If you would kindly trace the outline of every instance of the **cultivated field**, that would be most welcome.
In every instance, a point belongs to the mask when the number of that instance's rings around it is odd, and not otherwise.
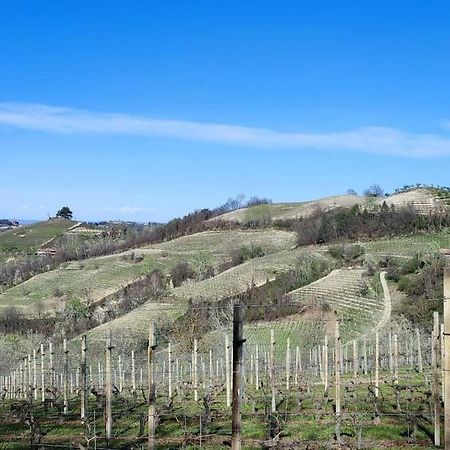
[[[170,241],[152,246],[152,248],[157,248],[176,253],[192,253],[202,251],[211,252],[218,256],[223,256],[227,258],[243,246],[260,246],[269,254],[284,250],[288,250],[296,244],[296,233],[269,229],[267,230],[246,230],[220,231],[207,231],[183,237]]]
[[[397,208],[401,208],[411,206],[419,212],[423,214],[427,214],[441,210],[444,208],[449,206],[447,199],[442,195],[442,191],[426,188],[419,188],[413,189],[407,191],[392,195],[384,199],[388,205],[393,205]]]
[[[244,208],[224,214],[213,219],[243,223],[251,220],[259,216],[266,220],[286,220],[309,216],[318,210],[326,211],[341,207],[349,208],[355,205],[365,206],[369,207],[373,205],[382,205],[385,201],[388,206],[393,205],[397,208],[403,208],[412,207],[422,214],[427,214],[431,212],[441,211],[450,207],[450,203],[447,192],[438,189],[426,188],[418,188],[386,197],[376,198],[371,198],[355,195],[345,195],[329,197],[309,202],[293,203],[280,203]]]
[[[350,207],[356,204],[363,205],[368,201],[365,197],[354,195],[343,195],[339,196],[334,196],[312,201],[297,203],[279,203],[263,205],[267,210],[271,220],[283,220],[294,219],[302,217],[306,217],[318,210],[322,210],[326,211],[338,207]],[[252,214],[252,208],[256,211],[258,207],[244,208],[224,214],[211,220],[220,220],[241,222],[245,222]]]
[[[0,308],[13,306],[26,317],[55,312],[73,298],[98,307],[90,324],[117,317],[85,332],[87,347],[80,353],[80,336],[70,339],[65,353],[60,342],[41,335],[7,335],[2,338],[2,358],[15,364],[1,364],[9,369],[0,374],[0,441],[9,441],[3,448],[21,448],[35,444],[92,448],[141,448],[152,429],[148,416],[149,386],[156,383],[156,439],[158,448],[226,448],[230,447],[232,378],[238,372],[242,374],[242,439],[244,448],[309,448],[352,448],[371,449],[430,448],[439,419],[443,393],[441,382],[442,341],[438,322],[432,336],[397,317],[391,318],[391,297],[382,264],[373,269],[370,264],[387,256],[409,258],[417,253],[432,254],[450,245],[450,230],[360,242],[366,252],[338,252],[330,252],[330,245],[297,247],[295,233],[272,229],[208,231],[112,255],[61,264],[60,268],[37,275],[0,294]],[[342,196],[303,204],[261,205],[271,210],[271,219],[300,217],[318,208],[327,209],[367,201],[360,196]],[[123,290],[136,281],[156,269],[161,270],[167,290],[159,296],[145,293],[135,298],[107,297]],[[229,300],[245,294],[243,340],[232,334],[234,309]],[[416,190],[391,197],[399,204],[414,204],[425,214],[429,190]],[[188,262],[197,273],[176,288],[169,280],[169,272],[180,262]],[[260,247],[265,254],[224,270],[242,247]],[[111,369],[106,369],[105,345],[108,332],[112,332]],[[156,325],[152,358],[147,362],[150,322]],[[241,370],[232,371],[232,359],[242,344]],[[112,416],[107,412],[105,395],[112,396]],[[105,416],[112,422],[112,436],[107,438]],[[203,270],[212,266],[215,275]],[[93,325],[81,324],[77,331]]]
[[[370,330],[375,331],[378,322],[381,318],[384,307],[384,297],[382,292],[376,292],[370,284],[370,280],[364,275],[364,271],[355,269],[350,270],[344,269],[339,269],[333,271],[325,277],[290,293],[291,298],[299,303],[316,304],[336,313],[336,317],[344,323],[342,334],[345,341],[353,339]]]
[[[94,303],[126,286],[142,276],[157,268],[166,274],[177,262],[186,261],[194,266],[206,263],[215,267],[231,259],[234,252],[243,246],[259,245],[268,253],[289,248],[295,243],[295,237],[293,233],[272,230],[252,231],[231,231],[213,231],[180,238],[169,242],[136,250],[135,253],[143,256],[142,262],[128,258],[134,251],[123,252],[119,254],[66,263],[57,269],[40,274],[0,294],[0,307],[13,306],[25,314],[34,315],[37,307],[41,311],[50,311],[63,307],[63,298],[75,298]]]
[[[198,302],[215,302],[241,294],[253,285],[260,286],[274,279],[281,274],[297,267],[299,260],[312,259],[328,260],[320,253],[297,249],[299,250],[284,251],[251,260],[223,272],[215,276],[202,281],[192,281],[171,290],[161,304],[150,302],[145,303],[127,314],[112,321],[90,330],[89,334],[97,339],[104,338],[107,329],[120,330],[124,333],[130,333],[144,337],[149,318],[150,317],[157,321],[164,322],[167,318],[169,321],[184,314],[190,300]]]
[[[73,342],[65,354],[61,346],[43,347],[45,353],[21,360],[8,377],[0,377],[2,390],[0,434],[5,444],[0,448],[17,449],[37,444],[58,446],[91,444],[89,448],[138,448],[146,443],[148,433],[154,434],[157,447],[164,449],[185,448],[226,449],[230,446],[232,398],[232,348],[231,328],[223,331],[220,347],[198,347],[194,340],[190,351],[182,353],[174,345],[169,352],[163,336],[157,333],[154,357],[150,365],[153,376],[149,378],[146,349],[123,337],[114,330],[109,355],[111,367],[108,372],[105,352],[95,354],[87,341],[85,372],[80,357],[80,342]],[[326,338],[316,331],[317,341],[299,346],[296,342],[297,328],[281,330],[275,328],[269,340],[252,335],[249,327],[244,327],[242,370],[242,445],[247,449],[270,448],[318,450],[328,448],[397,449],[409,448],[424,449],[432,448],[433,440],[442,435],[440,409],[441,371],[436,364],[442,356],[439,346],[432,346],[429,337],[394,324],[375,336],[343,345],[331,332]],[[149,383],[155,386],[155,422],[146,421],[150,413],[148,402]],[[105,407],[105,394],[111,397],[111,414]],[[107,439],[106,417],[111,423],[110,435]],[[82,399],[81,392],[86,392],[86,403]]]

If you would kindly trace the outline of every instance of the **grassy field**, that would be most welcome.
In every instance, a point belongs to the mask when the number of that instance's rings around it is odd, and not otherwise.
[[[425,233],[402,237],[384,238],[360,243],[365,249],[367,254],[373,255],[375,257],[381,257],[389,255],[394,256],[408,257],[418,253],[418,252],[423,254],[439,252],[440,248],[450,248],[450,229],[446,229],[438,233]]]
[[[32,254],[42,245],[55,237],[62,235],[71,227],[78,222],[69,220],[59,219],[58,220],[44,221],[29,225],[23,226],[0,233],[0,258],[5,259],[17,254]]]

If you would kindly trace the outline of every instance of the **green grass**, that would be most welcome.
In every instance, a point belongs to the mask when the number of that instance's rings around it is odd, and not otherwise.
[[[446,229],[437,233],[422,233],[414,235],[401,237],[387,238],[374,240],[367,242],[361,242],[367,253],[376,257],[382,257],[388,255],[406,257],[412,256],[418,253],[433,253],[437,252],[442,248],[450,248],[450,229]]]
[[[65,233],[70,227],[76,224],[75,221],[59,219],[58,220],[44,221],[33,224],[20,227],[0,233],[0,257],[4,259],[15,254],[33,254],[41,245],[50,240]]]

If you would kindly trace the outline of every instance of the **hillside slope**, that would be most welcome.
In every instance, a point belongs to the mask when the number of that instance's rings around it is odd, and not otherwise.
[[[189,283],[171,290],[165,299],[160,303],[147,302],[129,313],[110,322],[95,328],[88,333],[95,338],[103,338],[107,329],[111,329],[124,334],[140,335],[142,338],[150,320],[164,322],[180,316],[185,312],[190,300],[214,302],[234,296],[244,292],[252,285],[260,286],[271,280],[273,280],[279,275],[295,268],[300,258],[305,258],[326,260],[326,256],[309,248],[287,251],[283,251],[259,258],[253,259],[223,272],[211,278],[201,281]]]
[[[295,242],[295,235],[289,232],[270,230],[251,231],[232,230],[228,231],[210,231],[180,238],[161,244],[146,247],[135,251],[143,257],[137,261],[127,257],[134,251],[129,251],[113,255],[66,263],[57,269],[37,275],[26,281],[5,291],[0,296],[0,308],[7,306],[16,306],[23,314],[33,315],[38,311],[52,312],[64,307],[64,299],[87,299],[89,303],[98,302],[103,298],[121,289],[154,269],[158,269],[167,274],[174,265],[181,261],[187,261],[195,267],[200,258],[215,267],[231,259],[233,252],[244,246],[261,245],[267,253],[275,252],[291,248]]]
[[[446,200],[438,195],[439,191],[435,189],[427,188],[419,188],[415,189],[412,189],[384,198],[378,200],[378,204],[382,204],[384,202],[389,205],[393,205],[397,208],[413,207],[417,211],[422,214],[428,214],[434,212],[441,211],[449,206]]]
[[[12,255],[20,253],[29,254],[33,254],[37,249],[50,240],[65,233],[78,222],[70,220],[58,219],[56,220],[50,220],[39,222],[29,225],[23,226],[0,233],[0,261]]]
[[[286,220],[309,216],[319,209],[326,211],[332,209],[339,207],[350,207],[356,204],[361,205],[365,204],[367,198],[355,195],[339,195],[316,200],[298,203],[278,203],[263,205],[267,210],[271,220]],[[240,222],[245,222],[252,215],[252,211],[256,211],[260,206],[244,208],[226,213],[211,220],[219,220]]]
[[[381,205],[385,202],[398,208],[414,207],[417,211],[423,214],[428,214],[432,212],[439,212],[450,207],[450,199],[447,193],[443,194],[442,190],[424,187],[412,189],[385,197],[377,198],[373,198],[355,195],[343,195],[324,198],[312,201],[295,203],[279,203],[243,208],[223,214],[210,220],[220,220],[243,223],[252,220],[254,216],[262,215],[266,219],[274,221],[295,219],[309,216],[318,210],[327,211],[342,207],[349,208],[355,205],[365,206],[376,205]]]
[[[290,293],[291,298],[297,302],[304,303],[316,304],[326,308],[331,307],[332,310],[336,311],[338,317],[343,322],[341,332],[347,339],[357,337],[363,329],[373,329],[381,317],[384,306],[384,302],[382,296],[370,289],[369,281],[364,275],[363,269],[338,269],[333,271],[328,275],[313,283]]]

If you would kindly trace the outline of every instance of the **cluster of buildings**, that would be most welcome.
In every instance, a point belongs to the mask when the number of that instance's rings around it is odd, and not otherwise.
[[[16,228],[20,226],[20,224],[18,221],[7,219],[0,219],[0,232],[6,231],[11,229]]]

